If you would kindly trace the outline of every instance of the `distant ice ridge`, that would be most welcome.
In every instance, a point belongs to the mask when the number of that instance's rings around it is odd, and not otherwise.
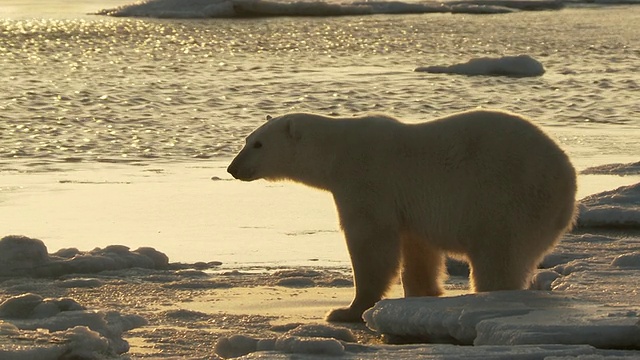
[[[235,0],[148,0],[143,2],[122,6],[117,8],[100,10],[95,14],[123,17],[187,18],[219,18],[252,17],[299,16],[333,16],[387,14],[453,13],[486,14],[493,14],[517,11],[548,10],[555,10],[563,7],[564,3],[559,0],[499,0],[427,1],[410,2],[400,1],[353,1],[349,2],[319,1]]]
[[[419,67],[413,70],[417,72],[438,73],[453,74],[475,76],[479,75],[492,76],[525,77],[533,77],[543,75],[545,71],[543,65],[538,61],[528,55],[518,55],[516,56],[507,56],[496,58],[485,57],[472,59],[467,62],[448,66],[436,66]]]

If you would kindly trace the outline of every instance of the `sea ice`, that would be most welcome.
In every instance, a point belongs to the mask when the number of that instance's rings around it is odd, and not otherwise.
[[[448,66],[435,66],[419,67],[414,70],[417,72],[440,73],[466,75],[473,76],[477,75],[494,76],[525,77],[533,77],[543,75],[545,71],[542,64],[528,55],[519,55],[517,56],[506,56],[498,58],[491,58],[485,57],[472,59],[467,62]]]
[[[626,186],[592,195],[580,200],[579,215],[577,223],[579,227],[631,227],[636,228],[640,227],[640,183],[632,185]]]

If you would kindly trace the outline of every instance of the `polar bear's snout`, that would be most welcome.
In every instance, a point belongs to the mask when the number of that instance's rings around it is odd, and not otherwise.
[[[243,181],[250,181],[255,180],[255,170],[251,167],[241,164],[239,160],[239,156],[237,156],[231,163],[227,168],[227,172],[233,176],[236,179]]]
[[[237,165],[233,162],[228,166],[227,171],[227,172],[237,179],[238,177],[238,169]]]
[[[242,171],[240,166],[238,165],[237,161],[234,160],[227,168],[227,172],[232,175],[235,179],[244,180],[248,177],[246,175],[247,171]]]

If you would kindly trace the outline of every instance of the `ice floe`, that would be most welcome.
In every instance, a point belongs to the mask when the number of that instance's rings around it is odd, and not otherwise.
[[[517,56],[507,56],[496,58],[485,57],[472,59],[465,63],[461,63],[448,66],[435,66],[417,67],[414,71],[419,72],[436,73],[453,74],[473,76],[483,75],[488,76],[528,77],[542,76],[546,71],[541,63],[528,55],[519,55]]]
[[[247,17],[302,16],[336,16],[357,15],[442,13],[495,14],[519,11],[556,10],[564,7],[564,2],[553,0],[478,0],[444,1],[348,1],[341,2],[331,1],[288,1],[266,0],[149,0],[115,8],[99,10],[96,14],[123,17],[189,18],[224,18]]]
[[[586,344],[599,348],[640,348],[640,327],[638,313],[592,303],[575,298],[546,292],[526,291],[504,291],[498,292],[473,294],[456,297],[400,299],[382,300],[364,314],[365,321],[371,329],[400,340],[406,338],[428,342],[441,342],[468,345],[513,345],[536,344]]]

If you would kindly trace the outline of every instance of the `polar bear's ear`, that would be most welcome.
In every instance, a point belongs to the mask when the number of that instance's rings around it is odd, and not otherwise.
[[[296,125],[292,119],[287,120],[287,131],[290,137],[294,140],[300,140],[302,136],[300,130],[297,125]]]
[[[266,120],[269,121],[273,119],[274,118],[270,115],[266,115]]]

